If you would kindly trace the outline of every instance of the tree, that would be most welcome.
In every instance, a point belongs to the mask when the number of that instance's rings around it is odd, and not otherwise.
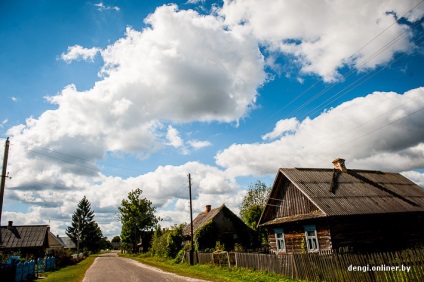
[[[131,249],[135,253],[139,242],[142,232],[151,229],[156,226],[160,218],[155,217],[154,213],[156,209],[148,199],[142,197],[142,190],[138,189],[129,192],[127,199],[123,199],[120,207],[118,207],[119,212],[118,217],[122,225],[121,236],[122,246],[127,249]]]
[[[120,236],[114,236],[111,242],[114,243],[120,243],[121,241],[121,240]]]
[[[97,252],[101,249],[103,235],[101,230],[98,225],[94,220],[94,212],[91,208],[91,204],[84,195],[82,200],[78,204],[77,208],[72,216],[72,222],[70,227],[69,225],[66,231],[65,231],[68,236],[74,243],[79,245],[80,250],[86,251]]]
[[[266,231],[262,228],[257,227],[260,217],[265,207],[268,196],[270,192],[271,188],[266,186],[266,184],[258,180],[256,183],[250,185],[247,193],[243,199],[240,210],[240,216],[243,221],[250,227],[258,232],[261,239],[266,241]]]
[[[258,229],[257,228],[257,224],[259,220],[261,214],[265,206],[270,190],[266,185],[266,184],[258,180],[256,183],[250,185],[247,193],[243,199],[240,209],[240,216],[243,221],[254,230]]]

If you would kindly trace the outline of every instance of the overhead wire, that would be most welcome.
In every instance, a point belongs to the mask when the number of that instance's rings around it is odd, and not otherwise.
[[[120,166],[112,165],[102,162],[96,162],[83,158],[61,152],[43,147],[39,146],[31,145],[29,143],[18,141],[12,140],[11,145],[10,143],[12,149],[15,142],[20,143],[27,146],[25,149],[26,151],[52,159],[70,164],[91,170],[98,172],[108,173],[115,175],[119,175],[122,177],[131,177],[131,174],[123,174],[121,173],[117,174],[116,171],[107,170],[97,166],[97,164],[104,166],[126,170],[141,172],[147,172]],[[49,153],[57,154],[71,158],[71,159],[80,160],[88,164],[82,164],[75,161],[68,160],[60,157],[49,154],[44,153],[33,149],[29,149],[29,147],[39,148],[40,149],[45,150]]]
[[[424,0],[422,0],[397,19],[390,25],[373,38],[351,55],[347,58],[352,58],[358,53],[379,37],[396,23],[398,22],[414,9],[421,4]],[[264,122],[275,116],[297,100],[304,95],[313,89],[321,81],[317,81],[312,85],[298,95],[292,100],[277,111],[253,129],[255,130],[261,126]],[[335,87],[336,83],[333,83],[327,87],[305,102],[296,109],[285,116],[287,117],[295,114],[322,95],[326,93],[334,87]],[[369,57],[363,62],[358,66],[360,67],[367,63],[392,45],[405,35],[407,31],[405,31],[394,39],[389,42]],[[347,78],[357,70],[353,69],[342,77]],[[420,23],[418,22],[413,26],[415,27]]]
[[[402,38],[407,35],[407,31],[405,31],[387,43],[382,47],[363,61],[357,68],[360,68],[382,53]],[[297,108],[285,116],[292,116],[296,114],[301,110],[314,101],[323,95],[327,93],[338,84],[333,82],[332,84],[325,88],[305,102]],[[342,92],[362,79],[364,79],[368,76],[373,75],[371,77],[375,76],[378,72],[372,75],[372,72],[368,72],[362,77],[357,79],[353,83],[346,87],[342,90],[331,96],[327,101],[336,95],[340,95],[340,98],[344,92]],[[357,70],[352,69],[349,73],[343,76],[345,79],[351,76]],[[357,87],[371,78],[368,78],[354,87],[349,90],[349,92]],[[418,26],[420,22],[418,22],[412,27],[414,28]],[[309,111],[303,115],[305,116],[309,115],[311,111]],[[315,111],[317,108],[312,109]],[[384,69],[383,67],[380,71]],[[322,106],[322,104],[319,105]]]
[[[381,130],[393,124],[409,117],[415,114],[424,110],[424,107],[413,112],[408,114],[389,123],[383,125],[379,127],[360,136],[356,138],[351,139],[348,141],[344,143],[338,145],[334,147],[331,148],[334,149],[338,148],[347,144],[355,141],[361,138],[369,135],[376,132]]]

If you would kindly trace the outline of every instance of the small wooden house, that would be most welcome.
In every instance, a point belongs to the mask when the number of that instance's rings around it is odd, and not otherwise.
[[[29,225],[15,226],[12,221],[9,221],[8,226],[1,226],[1,239],[0,250],[5,251],[20,251],[22,256],[44,257],[46,251],[58,248],[63,248],[59,240],[56,239],[56,236],[51,233],[49,225]]]
[[[411,247],[424,244],[424,189],[398,173],[364,170],[346,169],[343,159],[336,159],[334,163],[334,169],[293,168],[281,168],[278,172],[265,208],[257,225],[268,228],[271,251],[278,253],[300,253],[336,250],[352,252],[393,250]]]
[[[228,208],[224,204],[216,209],[211,209],[211,205],[206,205],[206,210],[198,215],[193,221],[193,234],[196,239],[196,232],[199,239],[199,244],[198,249],[202,250],[215,247],[217,241],[225,245],[226,249],[231,250],[234,248],[234,244],[237,243],[246,248],[250,247],[252,244],[251,240],[254,236],[252,235],[254,231],[250,228],[237,216]],[[188,241],[191,236],[191,228],[189,223],[183,230],[183,235]]]

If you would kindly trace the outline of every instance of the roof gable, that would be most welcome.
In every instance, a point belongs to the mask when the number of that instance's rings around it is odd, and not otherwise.
[[[232,217],[236,217],[237,219],[241,221],[234,213],[223,204],[219,207],[218,208],[212,209],[208,212],[203,212],[198,215],[193,221],[193,233],[198,229],[207,223],[211,220],[215,219],[220,213],[224,211],[224,209],[229,212],[228,214]],[[183,230],[183,236],[191,236],[191,228],[189,223]]]
[[[12,227],[1,226],[2,244],[4,248],[15,248],[38,247],[48,247],[44,245],[48,244],[47,238],[49,227],[48,225],[34,225],[30,226],[10,226]]]
[[[265,208],[259,221],[260,224],[271,221],[275,224],[275,219],[279,219],[287,217],[291,217],[295,216],[299,219],[306,215],[322,216],[326,215],[315,204],[282,173],[278,173],[274,182],[273,188],[270,194]]]

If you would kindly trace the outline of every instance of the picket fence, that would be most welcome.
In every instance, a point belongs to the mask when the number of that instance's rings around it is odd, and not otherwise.
[[[40,258],[36,261],[33,260],[11,264],[4,264],[0,266],[0,273],[1,281],[8,282],[13,282],[30,281],[34,279],[40,273],[46,271],[53,270],[54,266],[55,258],[53,257],[48,257],[46,258]]]
[[[348,281],[362,281],[366,282],[385,281],[414,281],[419,282],[424,281],[424,249],[418,249],[416,250],[408,250],[393,252],[367,253],[362,254],[340,253],[298,254],[277,255],[273,254],[243,253],[235,252],[226,254],[224,253],[196,253],[194,256],[195,263],[205,264],[210,263],[228,267],[240,267],[280,274],[291,278],[312,281],[327,281],[331,282]]]

